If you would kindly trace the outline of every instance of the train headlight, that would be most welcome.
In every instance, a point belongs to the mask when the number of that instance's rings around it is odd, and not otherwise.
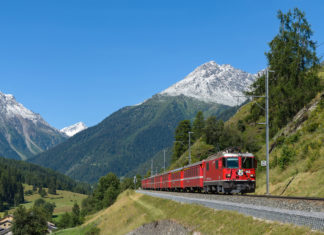
[[[250,174],[251,179],[252,178],[255,178],[255,175],[254,174]]]
[[[230,174],[226,174],[226,178],[230,178],[232,176]]]

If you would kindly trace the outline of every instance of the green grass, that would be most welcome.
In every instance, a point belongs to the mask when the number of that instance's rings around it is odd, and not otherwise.
[[[86,223],[82,226],[75,228],[61,231],[56,233],[61,235],[68,234],[85,234],[88,229],[92,226],[97,226],[100,230],[101,234],[125,234],[135,229],[144,224],[166,219],[174,221],[186,227],[192,232],[197,231],[203,234],[230,234],[234,235],[251,234],[280,234],[284,235],[315,234],[322,234],[322,233],[312,231],[308,228],[266,221],[243,215],[235,212],[219,211],[197,205],[182,204],[170,200],[154,198],[146,195],[138,194],[133,191],[126,191],[119,196],[118,199],[111,207],[101,211],[89,218]]]
[[[310,196],[324,197],[324,141],[324,100],[319,94],[312,102],[320,101],[314,110],[309,113],[306,122],[305,120],[297,131],[292,128],[284,138],[282,138],[282,144],[276,147],[270,154],[270,192],[273,194],[282,194],[286,185],[292,179],[291,183],[283,195]],[[257,176],[257,193],[265,193],[265,173],[264,169],[259,170]],[[284,168],[280,164],[280,160],[284,157],[288,150],[292,155]],[[261,159],[265,159],[265,148],[263,147],[256,155]],[[293,122],[289,125],[294,126]]]
[[[49,194],[45,197],[43,199],[48,202],[53,202],[57,205],[54,211],[54,220],[57,220],[58,216],[64,213],[72,211],[72,207],[76,201],[80,206],[82,200],[88,196],[86,195],[85,195],[68,191],[58,190],[56,195]],[[31,208],[36,200],[42,197],[36,192],[34,192],[34,194],[29,196],[25,196],[25,200],[26,202],[27,203],[21,204],[27,208]],[[24,185],[24,191],[31,190],[32,186],[28,185]],[[13,213],[15,209],[16,208],[12,208],[9,212],[9,213]],[[4,213],[0,213],[0,217],[2,217]],[[45,187],[46,192],[49,191]]]

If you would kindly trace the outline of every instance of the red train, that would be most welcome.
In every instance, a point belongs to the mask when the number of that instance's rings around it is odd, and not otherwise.
[[[257,164],[255,157],[250,153],[236,153],[223,152],[210,156],[205,160],[180,168],[144,179],[142,181],[142,189],[173,191],[189,191],[225,193],[250,193],[255,191],[255,179],[256,181],[255,171]]]

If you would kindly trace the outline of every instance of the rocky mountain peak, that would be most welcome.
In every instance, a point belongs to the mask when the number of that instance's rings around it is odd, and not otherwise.
[[[38,114],[33,112],[22,105],[21,103],[17,102],[13,95],[0,92],[0,139],[2,140],[0,143],[0,156],[25,160],[61,142],[66,139],[66,136],[51,126]]]
[[[242,98],[238,101],[237,96],[242,96],[244,91],[248,89],[255,79],[255,75],[243,71],[228,64],[220,65],[213,61],[210,61],[198,67],[183,79],[160,93],[161,95],[174,96],[183,95],[201,100],[206,102],[210,102],[233,106],[243,103],[246,100]]]
[[[10,94],[5,94],[1,92],[0,93],[0,113],[3,118],[9,119],[17,117],[29,120],[35,122],[42,122],[42,124],[48,125],[41,117],[39,114],[33,112],[22,105],[21,103],[17,102],[14,96]]]
[[[68,136],[70,137],[88,128],[87,127],[83,122],[79,122],[77,123],[72,125],[68,127],[66,127],[62,129],[61,128],[61,132],[62,132]]]

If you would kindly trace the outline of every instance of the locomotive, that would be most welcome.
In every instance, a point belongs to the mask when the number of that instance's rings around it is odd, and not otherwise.
[[[257,166],[257,162],[253,154],[249,153],[232,152],[226,151],[209,156],[207,159],[176,169],[146,178],[142,180],[142,189],[172,191],[201,192],[209,192],[229,194],[238,193],[244,194],[245,193],[255,193],[256,179],[255,171]]]

